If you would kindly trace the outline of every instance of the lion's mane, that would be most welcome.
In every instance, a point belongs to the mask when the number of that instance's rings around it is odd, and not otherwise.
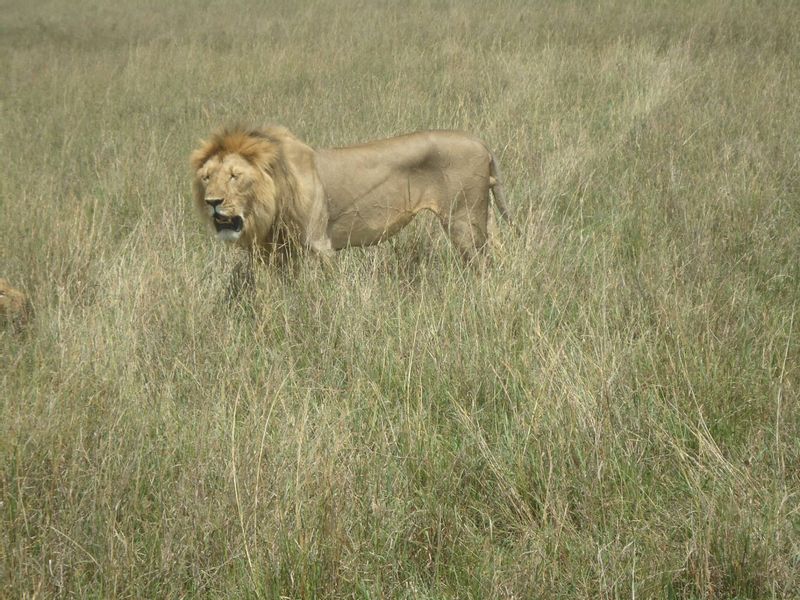
[[[195,172],[214,156],[222,159],[228,154],[237,154],[270,178],[274,187],[274,193],[268,193],[263,186],[255,195],[256,201],[275,215],[268,231],[256,231],[252,233],[262,242],[283,244],[290,238],[301,237],[303,227],[308,219],[310,199],[304,196],[298,183],[298,173],[290,164],[287,156],[292,145],[304,146],[288,129],[276,126],[249,129],[239,126],[233,126],[216,131],[191,154],[190,163]],[[196,204],[202,208],[204,201],[204,189],[199,179],[195,176],[193,188]]]

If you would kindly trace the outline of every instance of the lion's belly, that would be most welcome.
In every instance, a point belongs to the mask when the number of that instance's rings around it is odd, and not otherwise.
[[[412,220],[417,211],[390,208],[377,202],[367,206],[358,204],[351,207],[329,222],[328,233],[334,249],[341,249],[350,246],[367,246],[379,243],[396,234]]]

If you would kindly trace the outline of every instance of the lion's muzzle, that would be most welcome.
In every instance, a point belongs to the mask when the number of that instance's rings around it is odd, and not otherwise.
[[[243,218],[237,215],[231,216],[224,215],[216,212],[213,216],[213,220],[215,228],[218,233],[225,231],[230,231],[235,233],[239,233],[242,231],[244,224]]]
[[[242,232],[244,225],[244,221],[242,217],[238,215],[227,215],[218,211],[224,202],[224,198],[216,197],[206,197],[204,200],[207,206],[215,228],[216,232],[226,239],[235,239]]]

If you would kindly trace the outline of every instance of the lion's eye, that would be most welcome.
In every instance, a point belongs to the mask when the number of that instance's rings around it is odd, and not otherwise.
[[[210,177],[206,174],[202,176],[201,179],[204,183],[208,182],[210,178],[208,178]]]
[[[230,176],[230,179],[234,180],[238,178],[238,173],[232,172]]]

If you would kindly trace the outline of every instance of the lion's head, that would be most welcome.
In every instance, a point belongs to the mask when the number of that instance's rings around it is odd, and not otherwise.
[[[222,130],[214,134],[191,154],[190,161],[195,172],[194,191],[196,203],[212,225],[218,239],[234,242],[246,247],[264,242],[263,237],[271,231],[281,212],[281,198],[286,197],[287,176],[281,154],[281,144],[289,133],[281,128],[247,130],[239,127]]]
[[[21,327],[29,320],[32,310],[31,305],[25,294],[19,290],[15,288],[5,279],[0,278],[0,323],[5,323],[9,324],[14,328]]]

